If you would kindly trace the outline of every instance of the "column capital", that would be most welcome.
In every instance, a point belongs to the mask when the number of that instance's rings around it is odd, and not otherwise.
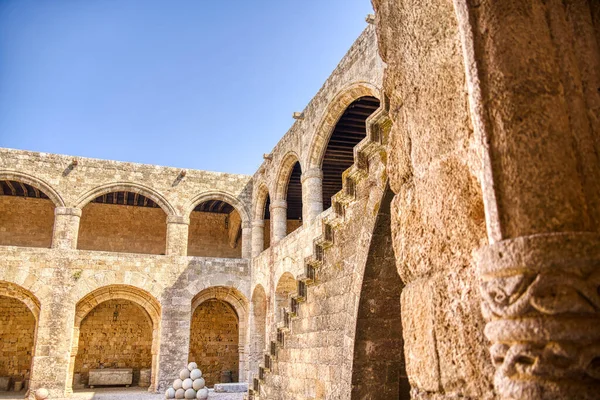
[[[54,211],[55,215],[68,215],[72,216],[81,217],[82,213],[82,209],[75,207],[56,207]]]
[[[189,225],[190,221],[189,217],[185,216],[173,215],[168,215],[167,218],[167,224],[178,224]]]
[[[490,350],[493,361],[496,366],[495,388],[506,398],[539,398],[538,393],[553,393],[556,398],[569,398],[571,393],[578,393],[578,398],[590,399],[597,395],[597,385],[594,390],[583,377],[589,376],[595,379],[593,361],[600,357],[600,333],[597,328],[599,315],[600,294],[597,289],[599,280],[598,267],[600,263],[600,234],[572,232],[531,235],[498,242],[478,250],[476,257],[482,300],[482,312],[488,322],[484,332],[492,344]],[[559,387],[555,383],[566,377],[574,377]]]
[[[302,172],[301,177],[301,184],[302,182],[303,184],[306,179],[317,178],[322,179],[323,177],[323,173],[321,168],[312,168]]]
[[[287,209],[287,201],[285,200],[275,200],[270,204],[270,208],[271,210],[279,208]]]

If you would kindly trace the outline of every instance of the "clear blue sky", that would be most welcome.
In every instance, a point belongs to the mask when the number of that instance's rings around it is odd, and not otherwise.
[[[253,174],[262,161],[262,154],[268,152],[293,123],[292,111],[301,111],[318,90],[366,25],[364,17],[373,11],[369,0],[176,0],[0,0],[0,146],[37,151],[227,172]]]

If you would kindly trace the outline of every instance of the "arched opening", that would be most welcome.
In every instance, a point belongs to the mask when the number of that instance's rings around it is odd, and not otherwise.
[[[242,219],[239,212],[228,202],[221,200],[209,200],[199,203],[190,214],[190,220],[188,242],[188,256],[212,257],[233,258],[241,258],[242,254]]]
[[[129,300],[121,299],[115,299],[106,301],[96,306],[81,322],[79,337],[79,349],[75,362],[75,373],[74,386],[80,383],[88,385],[90,370],[112,368],[133,368],[133,386],[150,386],[149,379],[143,380],[149,378],[152,364],[152,322],[146,311],[139,305]]]
[[[392,244],[390,206],[393,195],[388,187],[381,204],[370,246],[364,273],[358,309],[355,337],[352,376],[352,400],[370,399],[374,400],[401,399],[410,399],[410,387],[405,368],[403,333],[402,329],[400,296],[404,285],[397,272]]]
[[[83,208],[80,223],[77,248],[83,250],[90,250],[131,253],[156,254],[166,254],[166,234],[167,230],[166,213],[152,198],[139,193],[124,190],[104,193],[94,198]]]
[[[224,382],[237,382],[239,378],[239,339],[240,331],[238,315],[232,305],[222,299],[210,298],[197,305],[193,311],[191,325],[189,362],[196,362],[202,370],[207,386],[212,386],[217,383]]]
[[[108,369],[117,369],[120,374],[131,368],[132,378],[131,385],[153,389],[156,381],[158,346],[160,327],[160,306],[157,300],[147,292],[132,286],[122,285],[113,285],[100,288],[89,294],[79,301],[76,307],[73,340],[73,351],[71,355],[70,371],[73,375],[70,381],[75,389],[91,385],[102,385],[107,383],[97,383],[103,373]],[[92,374],[94,381],[89,381]]]
[[[266,192],[264,199],[262,202],[262,208],[259,204],[259,214],[260,212],[259,220],[262,220],[264,222],[263,245],[263,249],[265,250],[269,248],[271,243],[271,222],[270,207],[271,201],[270,196],[268,192]]]
[[[11,179],[2,179],[0,183],[0,245],[15,246],[40,247],[50,248],[52,243],[55,205],[48,195],[41,190],[29,184]]]
[[[293,275],[289,272],[285,272],[279,279],[276,287],[275,294],[275,306],[276,318],[275,316],[276,323],[282,322],[284,319],[284,312],[290,308],[290,296],[297,291],[297,282]]]
[[[4,380],[0,382],[0,391],[6,390],[17,391],[24,390],[26,384],[30,377],[32,360],[35,346],[37,321],[39,313],[39,303],[34,296],[16,285],[5,282],[0,282],[0,377],[8,378],[8,381]]]
[[[267,306],[267,297],[264,289],[259,283],[255,289],[252,298],[252,324],[250,334],[250,351],[249,370],[253,377],[257,375],[260,364],[262,363],[264,351],[266,346],[266,328]]]
[[[300,162],[295,162],[290,172],[286,187],[287,188],[285,197],[287,204],[287,234],[291,233],[301,226],[302,226],[302,213],[303,209],[302,204],[302,189],[301,176],[302,172]]]
[[[370,96],[363,96],[351,103],[344,112],[337,122],[331,134],[326,148],[322,158],[321,167],[323,174],[322,186],[323,206],[324,210],[331,207],[331,198],[342,189],[342,178],[344,171],[351,167],[354,162],[354,147],[362,140],[366,137],[366,119],[379,107],[380,103],[377,98]]]

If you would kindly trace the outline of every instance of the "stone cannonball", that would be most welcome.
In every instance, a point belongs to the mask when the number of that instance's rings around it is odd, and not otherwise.
[[[190,377],[190,371],[186,368],[181,370],[179,376],[182,380],[186,379]]]
[[[173,388],[168,388],[165,393],[165,399],[174,399],[175,397],[175,389]]]
[[[178,399],[184,399],[185,397],[185,390],[183,389],[179,389],[176,391],[175,398]]]
[[[188,378],[184,380],[183,380],[182,384],[182,388],[185,390],[187,390],[191,388],[193,383],[192,379]]]
[[[185,399],[195,399],[196,397],[196,392],[195,390],[190,388],[185,391]]]
[[[205,387],[205,382],[204,378],[198,378],[193,381],[193,386],[192,384],[193,389],[197,390],[197,391]]]
[[[181,379],[176,379],[173,384],[173,387],[176,391],[177,390],[182,388],[182,384],[183,380]]]
[[[208,397],[208,387],[207,389],[206,387],[201,389],[197,392],[197,396],[196,398],[200,400],[206,400]]]
[[[187,367],[189,371],[191,371],[198,368],[197,364],[194,362],[190,362]]]
[[[49,392],[48,390],[44,388],[40,388],[35,391],[35,399],[38,400],[44,400],[48,398],[49,396]]]
[[[193,381],[194,380],[198,379],[202,377],[202,373],[201,370],[196,368],[197,369],[193,369],[190,373],[190,377]]]

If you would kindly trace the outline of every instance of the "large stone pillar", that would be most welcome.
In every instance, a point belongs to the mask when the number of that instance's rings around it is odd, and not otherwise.
[[[252,254],[253,247],[252,234],[252,230],[250,222],[246,221],[242,223],[242,258],[251,258]]]
[[[52,248],[67,249],[76,249],[77,245],[79,226],[82,210],[78,208],[60,207],[55,207],[55,214],[52,243]]]
[[[491,344],[491,355],[496,367],[494,383],[497,392],[503,399],[593,399],[600,393],[600,257],[600,92],[600,26],[593,22],[592,15],[600,16],[600,3],[593,1],[508,0],[500,2],[481,2],[474,8],[465,0],[454,0],[461,29],[473,123],[483,151],[482,185],[490,245],[479,250],[477,261],[481,284],[482,306],[487,322],[485,333]]]
[[[264,249],[264,219],[259,221],[252,221],[252,257],[257,257]]]
[[[304,171],[301,176],[302,190],[303,220],[310,224],[323,210],[322,185],[323,174],[321,168],[314,168]]]
[[[287,236],[287,202],[284,200],[276,200],[271,203],[270,208],[271,217],[272,225],[272,245],[274,245]]]
[[[161,300],[161,308],[160,347],[159,353],[157,387],[159,392],[164,392],[173,382],[178,376],[180,369],[187,364],[189,353],[191,321],[192,314],[190,294],[185,289],[171,289],[166,291]],[[201,365],[201,360],[195,360]]]
[[[375,0],[379,51],[386,64],[384,88],[389,101],[389,114],[394,123],[389,134],[387,170],[391,189],[396,193],[392,203],[392,236],[398,272],[405,286],[400,288],[405,360],[413,397],[439,400],[457,398],[486,399],[492,397],[493,369],[483,328],[485,321],[480,310],[479,286],[472,253],[487,241],[481,187],[478,177],[481,162],[474,150],[477,146],[470,123],[469,104],[458,22],[452,2],[435,0]],[[383,139],[388,134],[386,125],[379,130]]]
[[[32,368],[30,380],[30,399],[34,399],[34,391],[41,388],[49,389],[50,398],[62,398],[70,392],[72,376],[70,373],[71,349],[74,325],[75,306],[66,300],[70,297],[62,290],[55,291],[46,299],[42,299],[37,328],[36,343],[32,363]]]
[[[187,217],[171,215],[167,219],[167,234],[166,255],[173,255],[186,256],[187,254],[189,227],[190,219]]]

